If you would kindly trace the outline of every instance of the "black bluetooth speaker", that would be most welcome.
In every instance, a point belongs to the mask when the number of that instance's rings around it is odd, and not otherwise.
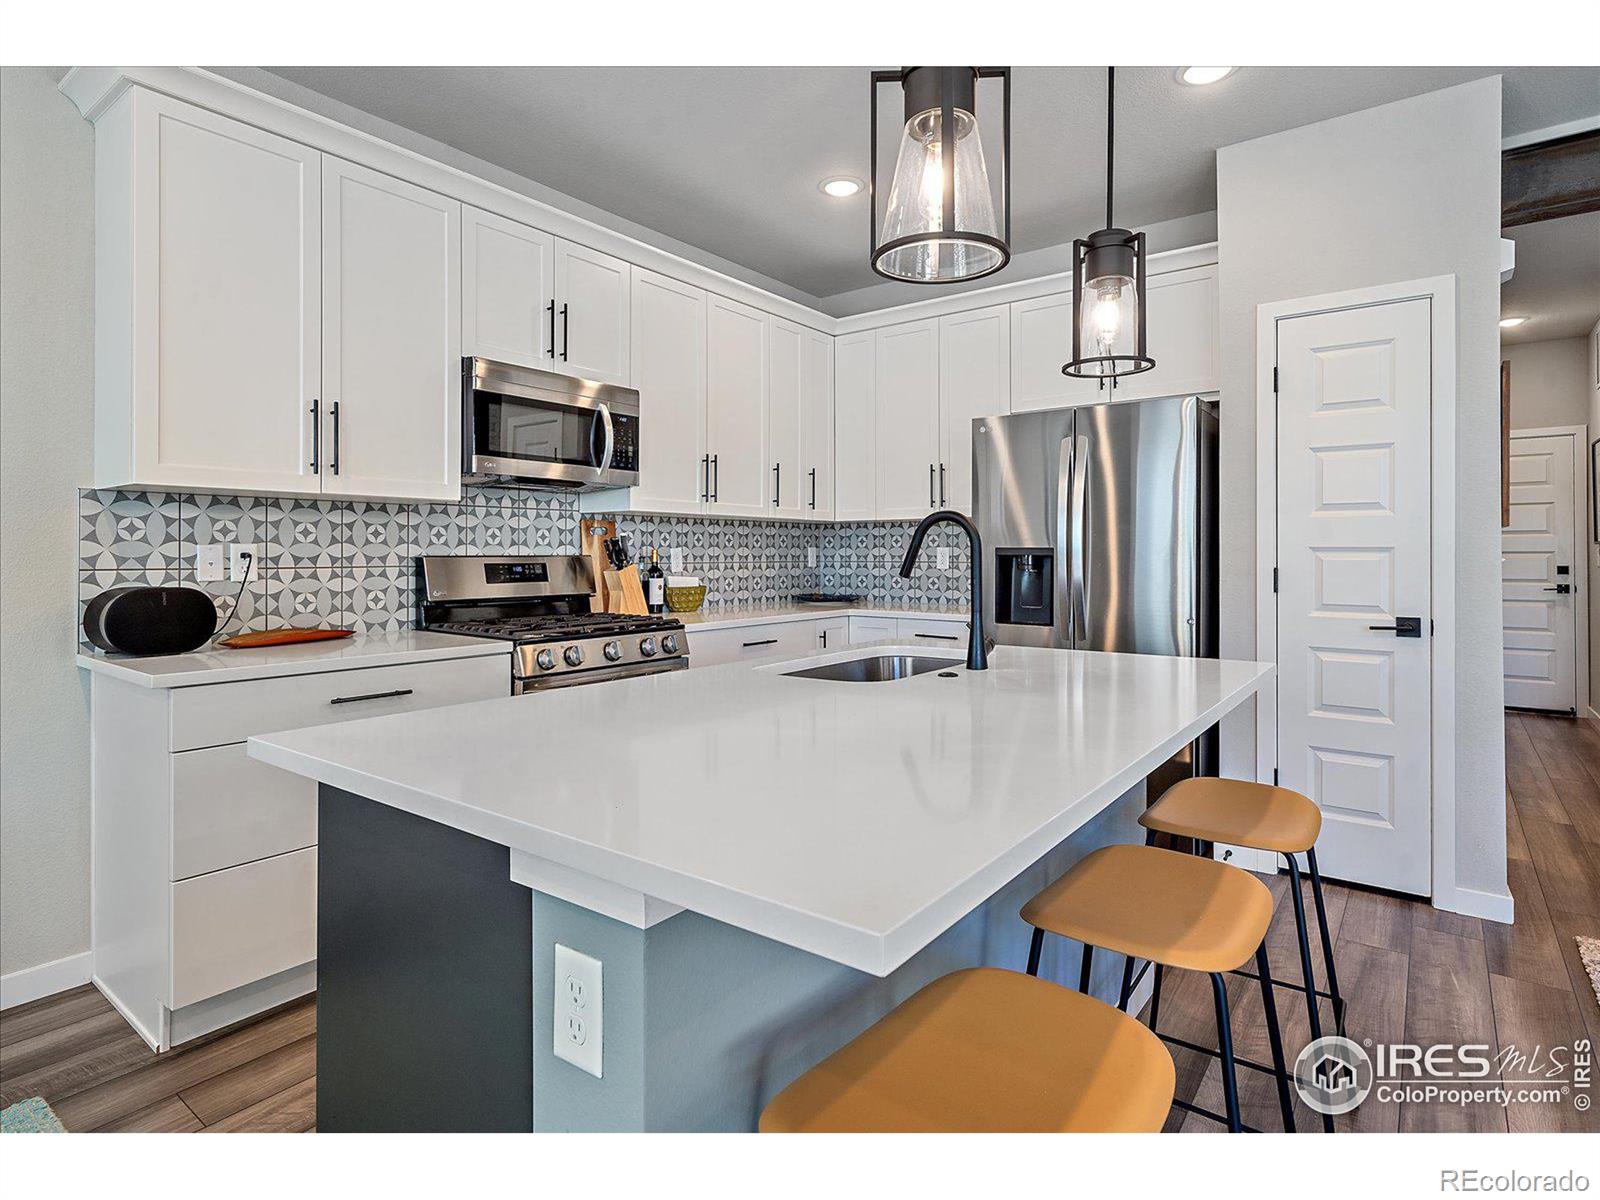
[[[106,590],[88,603],[83,620],[83,630],[89,642],[103,650],[140,655],[184,654],[201,646],[214,634],[217,624],[217,609],[211,597],[199,589],[184,587],[123,586]]]

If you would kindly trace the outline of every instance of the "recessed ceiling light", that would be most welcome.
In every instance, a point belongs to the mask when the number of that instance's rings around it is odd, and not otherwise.
[[[1191,86],[1203,86],[1218,82],[1230,75],[1236,68],[1229,66],[1191,66],[1180,69],[1179,76],[1180,81]]]
[[[1514,328],[1526,322],[1527,318],[1523,317],[1508,317],[1500,319],[1499,328]]]
[[[819,184],[819,190],[832,197],[839,198],[846,198],[854,195],[861,191],[863,186],[860,180],[850,176],[836,176],[824,179]]]

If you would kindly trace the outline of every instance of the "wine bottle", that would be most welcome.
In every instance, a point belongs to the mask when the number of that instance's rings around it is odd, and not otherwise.
[[[666,581],[660,563],[659,549],[652,548],[650,564],[646,573],[645,588],[647,607],[650,613],[663,613],[667,610],[665,597]]]

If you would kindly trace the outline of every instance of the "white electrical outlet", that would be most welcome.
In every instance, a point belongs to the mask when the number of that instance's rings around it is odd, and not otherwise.
[[[670,569],[673,574],[682,574],[684,570],[684,553],[682,548],[671,548],[669,555]]]
[[[223,547],[217,544],[197,546],[195,554],[195,570],[197,582],[216,582],[224,579],[224,564]]]
[[[553,1046],[555,1055],[598,1078],[602,1077],[602,1042],[603,1026],[602,963],[598,960],[558,943],[554,946],[554,1011]]]
[[[807,566],[813,568],[817,566],[817,550],[815,546],[807,546]]]
[[[951,562],[951,551],[947,548],[936,548],[936,568],[942,570],[946,570],[950,568]]]
[[[228,548],[228,579],[233,582],[242,582],[246,577],[247,570],[251,578],[257,578],[261,575],[260,546],[256,544],[244,543],[229,543]]]

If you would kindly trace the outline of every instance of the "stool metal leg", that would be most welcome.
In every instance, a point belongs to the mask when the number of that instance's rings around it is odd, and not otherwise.
[[[1226,987],[1223,975],[1219,973],[1211,973],[1217,1024],[1227,1122],[1230,1132],[1243,1132],[1239,1103],[1238,1089]]]
[[[1082,950],[1079,983],[1079,991],[1085,995],[1089,994],[1090,979],[1094,946],[1084,944]]]
[[[1282,1043],[1265,940],[1255,952],[1264,1012],[1285,1132],[1295,1132],[1292,1097],[1290,1093],[1288,1073]]]
[[[1310,954],[1301,884],[1301,872],[1293,854],[1284,854],[1289,869],[1293,910],[1295,918],[1299,953],[1301,961],[1311,1039],[1315,1041],[1323,1037],[1315,977]],[[1333,1121],[1331,1116],[1324,1114],[1322,1120],[1325,1132],[1333,1132]]]
[[[1314,901],[1318,916],[1325,969],[1329,984],[1328,990],[1333,1005],[1337,1031],[1340,1036],[1346,1036],[1345,1013],[1346,1006],[1338,985],[1332,943],[1325,908],[1321,876],[1313,847],[1307,850],[1308,870],[1312,884]]]
[[[1027,966],[1027,975],[1037,977],[1044,933],[1043,929],[1035,928],[1032,935]]]
[[[1135,960],[1130,956],[1124,955],[1124,965],[1120,989],[1118,1006],[1121,1011],[1127,1012],[1131,996],[1133,984],[1133,975]]]
[[[1164,967],[1158,962],[1155,966],[1155,974],[1148,1027],[1152,1032],[1156,1031],[1158,1022]]]

